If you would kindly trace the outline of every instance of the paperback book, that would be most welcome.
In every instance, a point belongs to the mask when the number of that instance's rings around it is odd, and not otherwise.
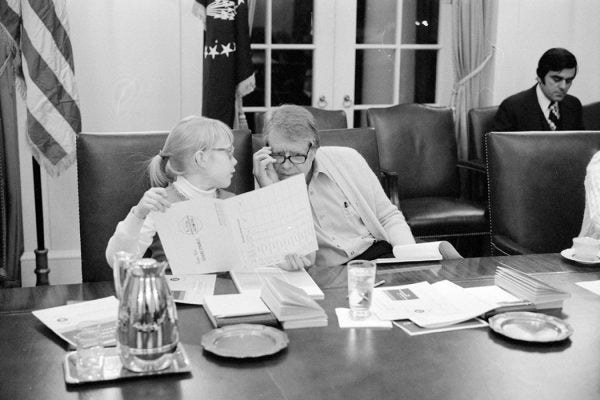
[[[327,326],[328,322],[327,316],[323,308],[313,299],[302,290],[279,279],[274,277],[267,277],[264,281],[261,291],[261,297],[265,303],[281,323],[283,328],[287,329],[309,327]]]
[[[213,326],[217,328],[229,325],[253,323],[266,325],[277,326],[278,322],[275,316],[265,304],[258,294],[249,293],[243,294],[235,294],[209,295],[204,298],[204,309]]]

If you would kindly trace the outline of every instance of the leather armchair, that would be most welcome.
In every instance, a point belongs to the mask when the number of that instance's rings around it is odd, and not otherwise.
[[[573,237],[578,236],[581,226],[585,203],[584,179],[587,165],[594,153],[600,149],[600,131],[562,131],[558,132],[492,132],[486,136],[492,251],[497,254],[555,253],[571,247]]]
[[[485,144],[485,135],[493,129],[494,118],[499,106],[489,106],[491,107],[474,108],[470,110],[467,115],[467,124],[468,156],[467,160],[460,161],[460,165],[466,169],[464,176],[466,178],[465,187],[469,198],[484,202],[487,202],[487,188],[486,167]]]
[[[452,112],[450,108],[432,107],[420,104],[402,104],[396,106],[367,110],[367,117],[369,125],[375,128],[380,158],[381,167],[387,171],[392,171],[398,175],[399,206],[417,239],[436,240],[489,235],[485,206],[480,203],[461,198],[459,179],[457,169],[457,149]]]
[[[587,130],[600,130],[600,101],[596,102],[587,104],[582,107],[583,120],[584,128]]]
[[[310,106],[301,106],[310,111],[314,118],[319,130],[338,129],[347,128],[348,126],[346,114],[344,110],[330,110],[322,109]],[[254,124],[255,124],[254,133],[262,133],[263,131],[265,113],[255,113]]]
[[[83,282],[112,280],[112,272],[105,259],[106,246],[116,227],[117,223],[123,219],[149,187],[146,171],[147,161],[161,149],[169,132],[139,132],[137,133],[82,133],[78,135],[77,144],[78,186],[82,270]],[[252,173],[252,144],[250,131],[234,131],[235,156],[238,162],[230,190],[236,193],[241,193],[254,189],[254,183]]]

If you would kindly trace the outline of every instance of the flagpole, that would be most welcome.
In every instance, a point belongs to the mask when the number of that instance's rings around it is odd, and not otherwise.
[[[33,173],[36,222],[37,248],[34,250],[36,262],[36,267],[34,271],[36,275],[36,286],[42,286],[49,285],[48,275],[50,271],[48,267],[48,260],[47,255],[48,251],[45,247],[44,230],[43,211],[41,182],[41,173],[39,164],[32,156]]]

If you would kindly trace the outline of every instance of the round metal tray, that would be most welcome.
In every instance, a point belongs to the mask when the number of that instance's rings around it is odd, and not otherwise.
[[[498,314],[489,319],[488,323],[492,330],[498,333],[513,339],[531,342],[553,342],[563,340],[569,337],[574,332],[569,324],[558,318],[544,314],[529,312],[507,312]]]
[[[241,358],[249,358],[260,357],[276,353],[286,347],[289,343],[289,339],[286,333],[273,327],[257,324],[238,324],[227,326],[210,331],[202,336],[201,344],[205,350],[224,357]]]

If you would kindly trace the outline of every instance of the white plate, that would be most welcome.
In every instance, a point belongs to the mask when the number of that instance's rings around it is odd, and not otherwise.
[[[578,262],[578,263],[591,265],[600,263],[600,259],[597,255],[595,260],[591,260],[581,259],[577,257],[574,253],[572,248],[562,250],[560,254],[565,258],[572,261]]]

